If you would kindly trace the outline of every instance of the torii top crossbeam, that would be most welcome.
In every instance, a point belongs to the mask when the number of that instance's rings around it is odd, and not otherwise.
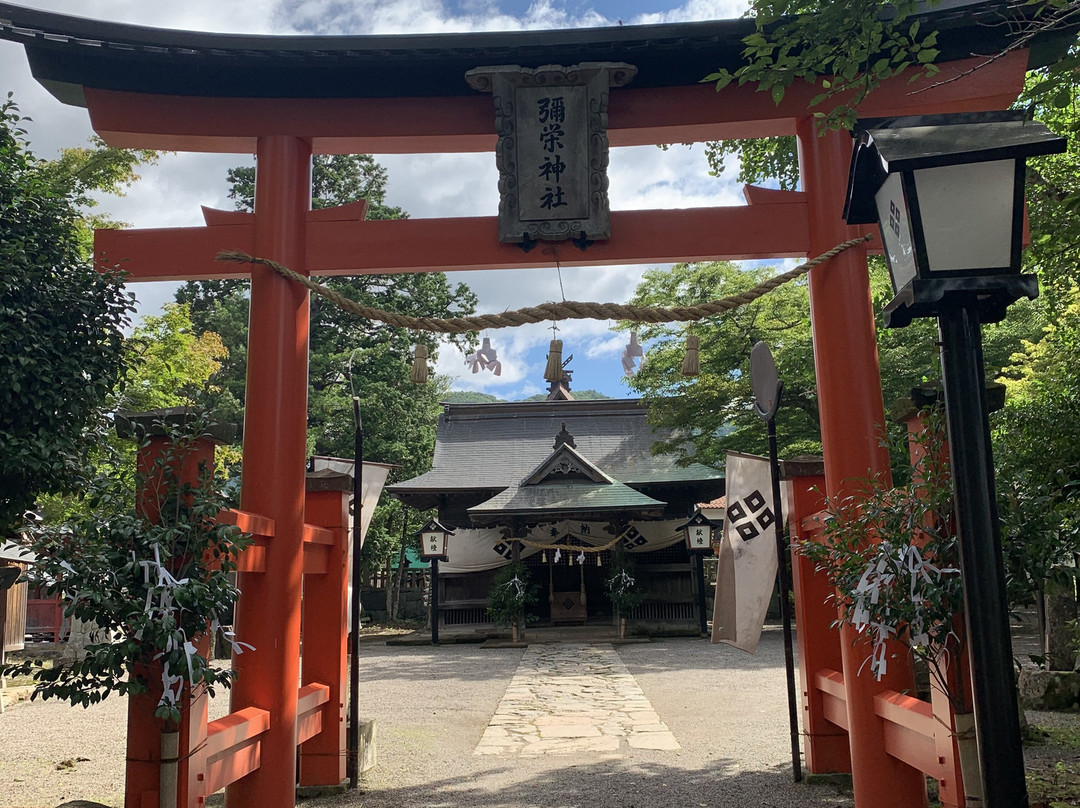
[[[816,89],[793,85],[779,105],[750,87],[729,87],[719,94],[699,79],[721,66],[734,70],[753,22],[747,19],[598,29],[392,36],[259,36],[186,32],[86,20],[0,3],[0,37],[24,44],[35,77],[62,102],[88,107],[93,128],[112,146],[190,151],[254,153],[258,137],[281,134],[309,140],[313,153],[438,153],[494,150],[491,98],[468,88],[464,71],[484,64],[538,65],[596,60],[625,61],[639,68],[631,86],[611,90],[608,136],[612,146],[793,135]],[[623,238],[592,246],[587,256],[568,249],[560,258],[566,266],[804,256],[809,251],[805,199],[797,195],[759,195],[751,201],[772,203],[766,207],[702,208],[689,211],[613,211],[613,222]],[[354,209],[310,216],[308,272],[325,275],[373,272],[535,267],[552,263],[538,251],[531,256],[493,239],[494,217],[360,223]],[[859,109],[866,116],[1005,108],[1016,97],[1030,63],[1043,61],[1053,42],[1014,52],[971,70],[1006,45],[1000,2],[944,3],[923,22],[941,31],[942,73],[932,81],[909,85],[905,76],[889,81]],[[157,240],[113,230],[98,239],[107,262],[122,254],[126,269],[138,280],[221,277],[242,271],[212,261],[226,233],[231,247],[252,251],[250,217],[208,214],[207,227],[174,230]],[[363,253],[347,248],[361,239]]]

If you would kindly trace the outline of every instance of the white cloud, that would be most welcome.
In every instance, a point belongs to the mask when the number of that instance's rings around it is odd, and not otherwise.
[[[748,3],[744,0],[689,0],[684,5],[664,11],[647,13],[634,16],[631,21],[634,24],[656,24],[733,18],[742,16],[748,10]]]
[[[585,356],[590,359],[601,358],[608,358],[614,356],[620,356],[628,339],[625,334],[614,334],[601,339],[595,339],[586,343]]]

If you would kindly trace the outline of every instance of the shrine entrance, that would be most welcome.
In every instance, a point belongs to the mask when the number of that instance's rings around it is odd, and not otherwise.
[[[97,232],[94,250],[105,265],[121,264],[134,281],[251,277],[251,294],[242,509],[268,525],[260,562],[243,571],[236,634],[257,649],[234,660],[238,674],[228,724],[215,726],[205,771],[192,771],[183,799],[193,807],[223,785],[234,808],[284,808],[293,805],[300,745],[299,782],[337,784],[345,774],[339,737],[345,699],[324,697],[326,671],[300,673],[299,649],[305,537],[316,536],[304,514],[308,291],[264,266],[215,261],[220,250],[240,250],[310,276],[548,266],[548,256],[497,240],[497,217],[365,221],[363,204],[311,211],[310,164],[312,153],[423,153],[493,151],[497,142],[492,99],[469,88],[464,74],[477,68],[510,64],[529,66],[619,61],[637,68],[633,82],[609,90],[607,133],[611,147],[794,135],[799,143],[802,189],[795,193],[747,187],[745,206],[610,212],[610,238],[561,255],[564,266],[815,257],[865,231],[842,222],[852,141],[845,132],[818,133],[811,107],[814,87],[792,85],[779,104],[751,87],[730,85],[719,93],[699,80],[721,66],[736,69],[752,20],[586,30],[381,37],[254,37],[169,31],[98,22],[0,4],[0,36],[24,44],[36,78],[62,102],[87,107],[94,129],[112,146],[257,155],[255,213],[207,210],[205,227]],[[859,808],[907,808],[925,801],[925,765],[945,779],[934,748],[903,733],[916,722],[899,696],[911,683],[911,669],[895,664],[881,681],[856,675],[867,654],[850,633],[830,633],[828,609],[804,599],[799,642],[819,649],[812,660],[802,653],[806,758],[812,771],[852,771]],[[826,491],[836,497],[857,479],[888,472],[888,458],[877,437],[884,419],[864,248],[854,247],[809,274]],[[993,31],[975,12],[945,13],[928,13],[926,25],[940,29],[941,71],[933,80],[888,79],[858,110],[863,117],[1004,109],[1017,99],[1030,63],[1027,49],[1013,49],[988,62],[971,51],[994,52]],[[128,808],[157,797],[130,788]]]

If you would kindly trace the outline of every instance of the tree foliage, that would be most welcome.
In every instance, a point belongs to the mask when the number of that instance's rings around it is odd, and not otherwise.
[[[220,336],[213,332],[194,333],[189,306],[185,304],[166,304],[161,315],[146,315],[125,342],[126,357],[126,383],[121,402],[121,408],[137,412],[168,407],[191,405],[207,401],[207,394],[217,392],[208,388],[210,378],[219,371],[227,353]]]
[[[936,75],[937,31],[925,29],[914,15],[925,6],[915,0],[896,0],[886,8],[877,0],[850,0],[824,3],[801,0],[752,0],[751,6],[757,29],[743,40],[745,64],[733,72],[723,68],[703,78],[719,90],[733,82],[756,85],[759,91],[768,92],[777,105],[794,82],[804,81],[821,91],[810,101],[814,107],[831,103],[830,109],[813,113],[830,125],[849,125],[855,118],[854,108],[885,80],[906,72],[912,77]]]
[[[93,211],[99,204],[99,195],[124,196],[127,188],[140,178],[137,172],[139,165],[156,165],[159,153],[152,150],[135,150],[109,147],[100,137],[93,136],[88,147],[61,148],[59,158],[41,164],[44,179],[55,188],[69,194],[82,213],[78,222],[80,243],[87,257],[91,256],[94,229],[118,228],[124,225],[107,216]]]
[[[1008,398],[1005,409],[994,416],[995,458],[1010,595],[1018,602],[1029,602],[1034,595],[1048,590],[1071,591],[1076,576],[1075,555],[1080,552],[1080,426],[1077,416],[1080,411],[1080,294],[1074,285],[1070,303],[1046,326],[1040,340],[1026,342],[1007,371]]]
[[[648,344],[648,361],[628,383],[649,402],[650,420],[677,429],[676,436],[658,445],[656,450],[680,454],[688,461],[721,466],[726,450],[764,451],[766,438],[760,420],[752,411],[749,384],[749,353],[756,341],[765,341],[773,347],[781,376],[785,382],[785,405],[777,417],[784,453],[797,454],[820,450],[810,327],[807,317],[808,295],[805,281],[788,284],[759,300],[724,315],[693,325],[693,332],[700,337],[700,376],[691,380],[681,375],[686,327],[674,323],[639,327],[641,341]],[[746,291],[773,273],[769,268],[743,270],[728,261],[703,264],[678,264],[670,270],[647,270],[630,303],[653,306],[688,306]]]
[[[214,667],[196,647],[198,636],[217,629],[217,617],[230,611],[239,593],[228,574],[236,569],[236,557],[251,541],[235,527],[218,523],[217,514],[229,505],[222,492],[223,479],[202,465],[197,480],[187,481],[180,477],[197,440],[209,426],[206,418],[194,418],[182,426],[159,425],[173,442],[144,475],[140,475],[130,489],[116,476],[93,475],[82,482],[88,506],[63,523],[44,523],[32,528],[19,541],[38,556],[28,573],[31,583],[64,600],[65,614],[92,626],[92,638],[82,656],[45,669],[33,660],[9,666],[1,675],[34,673],[35,687],[32,697],[59,698],[86,707],[114,693],[125,694],[148,692],[159,694],[155,716],[174,725],[180,720],[183,688],[194,685],[230,687],[235,672]],[[138,491],[141,513],[131,507]]]
[[[1080,253],[1080,172],[1078,67],[1080,59],[1075,21],[1080,9],[1077,0],[1036,0],[1003,4],[998,31],[1007,34],[1001,52],[985,54],[987,64],[1014,47],[1027,47],[1048,33],[1073,43],[1064,58],[1031,70],[1017,105],[1069,140],[1066,153],[1028,160],[1026,195],[1032,243],[1024,256],[1025,270],[1039,274],[1042,298],[1013,305],[1005,322],[984,331],[987,376],[1002,374],[1008,383],[1006,408],[994,416],[995,458],[1010,596],[1024,603],[1045,589],[1068,584],[1075,573],[1074,554],[1078,548],[1075,489],[1080,455],[1080,436],[1073,427],[1080,392],[1074,354],[1077,297],[1076,268]],[[896,4],[896,16],[886,17],[881,4],[848,0],[842,3],[754,0],[751,5],[758,24],[745,49],[747,64],[732,75],[720,72],[708,78],[719,86],[732,82],[751,83],[779,100],[794,81],[801,80],[818,86],[814,113],[824,127],[844,126],[854,121],[858,104],[885,79],[902,71],[912,78],[932,72],[936,46],[933,32],[913,22],[914,3]],[[903,330],[877,329],[886,405],[898,379],[906,386],[940,373],[932,321],[917,321]],[[714,170],[722,169],[726,160],[739,159],[741,181],[796,188],[798,160],[790,137],[755,141],[733,141],[706,147]],[[892,291],[873,273],[875,310],[879,310]],[[896,451],[894,471],[904,467],[902,451]],[[835,47],[846,39],[858,45],[846,51]]]
[[[855,492],[826,500],[822,541],[800,542],[797,552],[811,559],[835,587],[833,597],[839,605],[839,622],[851,626],[870,640],[869,672],[879,679],[887,673],[889,642],[897,641],[925,663],[944,691],[958,700],[962,694],[949,693],[948,678],[942,663],[959,650],[953,624],[963,608],[963,592],[959,566],[959,548],[955,532],[943,409],[920,412],[927,429],[918,437],[923,454],[916,476],[902,486],[883,485],[881,479],[863,480]]]
[[[17,107],[10,97],[0,107],[0,367],[0,499],[0,537],[11,535],[21,524],[23,514],[42,493],[70,490],[78,478],[75,473],[85,448],[84,431],[120,377],[123,358],[123,328],[128,321],[132,301],[124,292],[117,273],[99,271],[87,260],[80,236],[79,196],[88,186],[58,182],[56,168],[30,154]]]

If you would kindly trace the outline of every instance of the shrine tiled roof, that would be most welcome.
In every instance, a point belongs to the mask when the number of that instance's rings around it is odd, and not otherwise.
[[[571,499],[597,509],[663,506],[663,502],[652,497],[655,487],[667,485],[695,485],[722,490],[723,472],[696,463],[681,467],[671,455],[654,455],[651,448],[658,439],[670,437],[670,432],[654,430],[646,421],[647,409],[637,400],[603,400],[494,404],[448,405],[439,420],[432,471],[386,488],[388,493],[407,499],[427,494],[474,492],[488,495],[477,507],[484,511],[496,506],[527,511],[556,505],[562,510]],[[553,453],[556,437],[563,429],[573,437],[575,452],[606,476],[611,483],[587,482],[523,484]]]
[[[211,97],[319,98],[364,98],[466,96],[474,94],[463,79],[464,72],[479,65],[516,64],[532,67],[555,63],[572,64],[588,61],[625,61],[637,66],[636,88],[693,85],[720,66],[734,70],[742,64],[743,38],[754,30],[754,21],[745,18],[682,23],[555,30],[386,35],[267,36],[192,32],[108,22],[36,10],[0,2],[0,38],[24,44],[36,78],[65,102],[79,104],[83,88]],[[938,47],[943,61],[1003,51],[1010,30],[1004,15],[1024,14],[1024,6],[999,0],[942,0],[921,17],[940,32]],[[1042,35],[1032,38],[1032,61],[1037,60]]]

